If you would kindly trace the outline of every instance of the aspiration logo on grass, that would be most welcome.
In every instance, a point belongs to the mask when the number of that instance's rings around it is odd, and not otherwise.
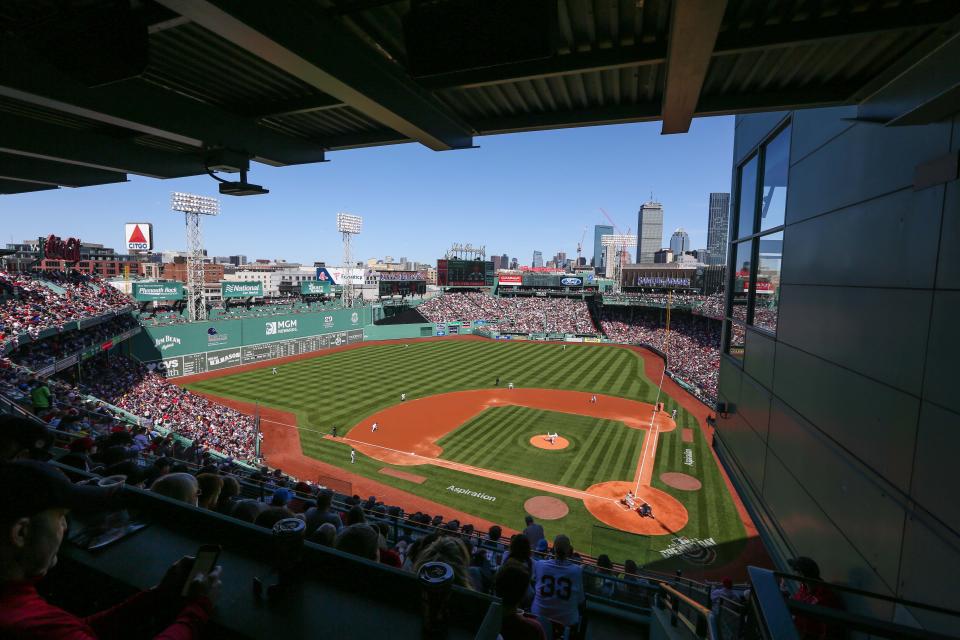
[[[451,485],[447,487],[448,492],[449,491],[460,494],[467,495],[489,501],[495,501],[496,497],[488,495],[484,493],[480,493],[466,489],[457,487],[455,485]]]

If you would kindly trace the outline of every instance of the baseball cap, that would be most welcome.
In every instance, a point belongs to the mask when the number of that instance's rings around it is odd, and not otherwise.
[[[20,460],[0,464],[0,485],[4,492],[4,499],[0,504],[0,519],[7,521],[26,516],[31,516],[51,508],[66,508],[80,510],[96,510],[110,507],[116,502],[119,495],[115,487],[104,487],[74,484],[57,468],[49,464],[31,460]]]
[[[44,425],[29,419],[11,415],[1,415],[0,420],[0,449],[6,449],[9,443],[14,443],[18,450],[27,449],[32,457],[49,449],[54,439],[53,433]]]
[[[816,562],[811,558],[804,556],[800,556],[788,560],[788,565],[793,569],[805,577],[819,579],[820,577],[820,569]]]

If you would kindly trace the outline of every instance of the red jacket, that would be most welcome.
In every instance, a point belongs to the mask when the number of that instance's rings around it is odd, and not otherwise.
[[[0,638],[20,638],[66,640],[82,640],[116,638],[123,638],[130,635],[130,631],[161,607],[161,595],[154,590],[141,592],[114,607],[85,618],[80,618],[43,600],[37,592],[34,581],[10,582],[0,585]],[[189,600],[180,611],[174,622],[155,637],[161,640],[187,640],[198,637],[200,629],[209,618],[213,606],[206,597]]]

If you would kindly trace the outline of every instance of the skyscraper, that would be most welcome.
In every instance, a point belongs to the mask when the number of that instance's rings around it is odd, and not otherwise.
[[[595,225],[594,230],[594,241],[593,262],[593,266],[599,268],[605,267],[604,253],[601,239],[603,235],[610,235],[614,234],[614,228],[610,225]]]
[[[671,237],[670,246],[674,256],[679,256],[690,250],[690,237],[682,227],[675,230]]]
[[[637,253],[636,258],[638,264],[652,264],[654,260],[654,253],[662,248],[663,234],[663,207],[661,203],[650,201],[643,204],[640,209],[638,215],[637,242]]]
[[[730,193],[710,193],[709,198],[708,232],[707,239],[707,250],[709,255],[707,265],[724,265],[726,261],[726,254],[730,197]]]
[[[542,251],[533,251],[532,267],[543,267],[543,260]]]

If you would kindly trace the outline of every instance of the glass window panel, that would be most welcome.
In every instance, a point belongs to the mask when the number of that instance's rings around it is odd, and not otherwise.
[[[764,166],[763,183],[760,206],[760,231],[776,227],[784,224],[784,218],[787,190],[787,182],[789,161],[790,127],[788,126],[764,147]]]
[[[743,361],[744,353],[745,329],[743,325],[739,323],[731,321],[727,321],[727,333],[726,350],[729,355]]]
[[[771,332],[776,333],[779,302],[783,236],[783,232],[776,233],[760,236],[758,240],[759,245],[754,300],[753,325]]]
[[[752,159],[741,167],[740,174],[740,181],[738,189],[738,216],[737,239],[754,234],[754,216],[756,200],[757,166],[759,158],[755,155]]]
[[[741,322],[746,322],[747,313],[748,290],[750,277],[751,245],[750,241],[733,244],[732,282],[731,289],[731,302],[730,317]]]

